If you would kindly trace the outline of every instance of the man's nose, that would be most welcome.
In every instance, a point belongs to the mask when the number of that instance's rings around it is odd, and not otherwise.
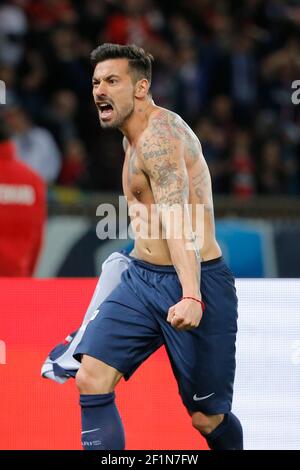
[[[95,86],[94,92],[97,97],[104,96],[106,96],[106,86],[104,82],[99,83],[96,87]]]

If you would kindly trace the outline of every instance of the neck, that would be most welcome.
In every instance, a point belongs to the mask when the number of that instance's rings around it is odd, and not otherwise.
[[[148,125],[149,117],[151,113],[156,106],[151,98],[147,97],[145,101],[141,102],[137,102],[133,113],[120,129],[123,134],[128,140],[131,145],[135,143]]]

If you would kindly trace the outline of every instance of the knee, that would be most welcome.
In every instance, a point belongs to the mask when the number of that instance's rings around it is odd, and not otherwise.
[[[192,415],[192,423],[193,427],[199,431],[204,436],[209,434],[214,431],[219,424],[223,421],[224,416],[223,414],[211,415],[207,415],[203,413],[199,412],[194,412]]]
[[[81,395],[82,394],[104,394],[113,392],[113,387],[105,373],[102,373],[100,376],[90,371],[82,365],[76,375],[76,385]]]

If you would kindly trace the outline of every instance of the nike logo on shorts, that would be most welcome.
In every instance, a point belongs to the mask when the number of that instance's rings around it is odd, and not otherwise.
[[[193,399],[195,401],[205,400],[206,399],[210,397],[216,393],[214,392],[210,394],[202,397],[197,397],[197,394],[194,394]]]
[[[96,429],[86,430],[88,431],[84,431],[80,434],[84,434],[97,431],[98,430],[100,430],[100,428],[94,428]]]

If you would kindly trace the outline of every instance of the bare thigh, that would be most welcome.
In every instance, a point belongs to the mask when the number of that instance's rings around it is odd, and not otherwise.
[[[93,357],[86,355],[82,356],[81,366],[76,376],[77,386],[81,394],[101,394],[114,392],[115,387],[122,377],[124,375],[114,368],[103,362]]]

